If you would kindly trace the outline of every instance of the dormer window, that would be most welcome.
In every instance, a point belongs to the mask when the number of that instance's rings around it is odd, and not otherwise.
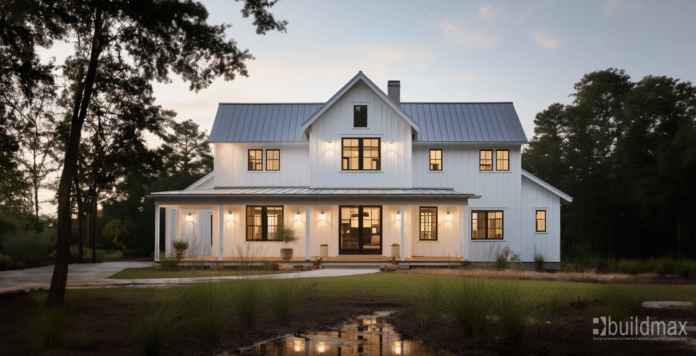
[[[354,105],[354,127],[367,127],[367,105]]]

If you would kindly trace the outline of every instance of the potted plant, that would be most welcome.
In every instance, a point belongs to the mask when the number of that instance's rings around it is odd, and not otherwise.
[[[274,240],[283,242],[286,247],[281,248],[281,260],[290,260],[293,255],[293,249],[287,247],[287,244],[295,242],[297,239],[292,229],[287,229],[282,226],[278,226],[276,231],[274,235]]]
[[[400,244],[396,243],[394,243],[391,245],[391,249],[392,257],[397,259],[401,259],[400,254]]]
[[[320,257],[324,258],[327,257],[328,257],[328,244],[320,244]]]
[[[179,240],[174,240],[172,243],[173,248],[176,250],[176,258],[179,260],[186,257],[186,252],[189,246],[188,242],[187,241]]]

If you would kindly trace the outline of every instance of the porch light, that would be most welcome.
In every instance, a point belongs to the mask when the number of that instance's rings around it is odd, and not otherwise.
[[[293,348],[295,352],[299,352],[303,351],[304,347],[304,341],[300,340],[294,340],[293,343],[294,347]]]
[[[322,353],[326,351],[326,347],[323,342],[319,342],[317,346],[317,351],[320,353]]]
[[[399,221],[401,220],[401,213],[396,213],[396,220]]]
[[[227,220],[234,220],[234,213],[233,215],[232,211],[228,211],[227,218]]]
[[[334,148],[334,142],[332,141],[327,141],[326,146],[327,150],[333,150]]]
[[[398,355],[400,355],[402,350],[401,349],[401,343],[397,341],[398,342],[394,342],[394,353]]]
[[[324,221],[326,218],[326,214],[322,211],[319,215],[318,217],[320,221]]]
[[[390,151],[395,151],[396,147],[395,143],[396,142],[392,141],[387,144],[387,150]]]
[[[193,220],[193,215],[192,217],[191,213],[187,213],[189,214],[186,217],[186,221],[188,222],[192,222]]]
[[[448,221],[452,221],[452,215],[450,211],[447,211],[447,213],[445,217],[446,220]]]
[[[295,220],[298,221],[301,219],[301,216],[299,212],[296,212],[295,216]]]

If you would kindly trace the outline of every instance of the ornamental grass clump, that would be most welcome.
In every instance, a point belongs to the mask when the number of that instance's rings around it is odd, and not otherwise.
[[[148,311],[140,308],[133,331],[133,337],[134,341],[140,348],[146,356],[156,356],[160,355],[169,342],[172,334],[180,325],[180,311],[177,306],[171,303],[157,306],[152,310]]]
[[[485,325],[487,316],[490,308],[490,302],[491,294],[489,290],[490,286],[478,279],[462,278],[458,278],[449,282],[444,289],[443,298],[443,308],[446,314],[451,317],[467,336],[476,336],[477,332]]]
[[[311,287],[300,288],[296,282],[288,280],[274,280],[270,282],[268,290],[268,301],[276,316],[282,324],[286,324],[290,318],[295,307],[303,301],[311,292]]]
[[[529,305],[527,296],[522,293],[517,282],[512,281],[507,283],[503,283],[495,293],[494,302],[494,306],[499,319],[503,335],[508,343],[513,344],[518,344],[521,340],[525,325],[525,319],[529,311],[528,305]]]
[[[216,343],[220,339],[225,321],[230,312],[229,307],[230,303],[225,289],[218,283],[196,283],[182,289],[178,299],[178,308],[182,311],[184,319],[198,337],[207,343]]]
[[[442,284],[439,280],[433,279],[422,288],[414,292],[415,300],[415,304],[427,325],[434,325],[444,312],[444,288]]]
[[[643,298],[633,293],[625,286],[611,284],[599,287],[597,294],[598,299],[605,304],[608,314],[611,318],[611,320],[618,321],[622,320],[626,314],[627,311],[631,311],[635,313],[639,313]]]
[[[26,339],[31,349],[37,352],[42,352],[51,348],[58,344],[61,339],[66,327],[69,316],[69,312],[67,306],[48,308],[41,304],[32,315],[27,320],[25,325],[26,335]]]
[[[243,324],[248,327],[252,326],[256,321],[258,319],[261,308],[264,302],[264,286],[261,280],[240,280],[233,291],[232,296],[232,309],[241,319]]]

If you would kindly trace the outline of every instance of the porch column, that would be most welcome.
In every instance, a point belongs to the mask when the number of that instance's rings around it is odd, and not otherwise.
[[[306,205],[306,214],[305,218],[306,234],[306,250],[305,254],[306,258],[306,261],[309,261],[311,257],[310,254],[310,205]]]
[[[219,214],[218,218],[219,222],[219,253],[218,260],[221,261],[223,260],[224,246],[224,240],[223,236],[224,226],[224,207],[223,205],[219,205]],[[212,230],[212,225],[211,228]]]
[[[467,225],[465,220],[466,214],[466,206],[468,205],[462,205],[461,208],[460,218],[461,224],[461,230],[462,234],[459,245],[459,254],[460,258],[465,258],[464,253],[464,246],[466,237]]]
[[[404,224],[405,218],[405,213],[404,206],[403,203],[400,207],[401,220],[400,233],[400,256],[401,260],[405,260],[405,253],[404,255],[405,247],[405,243],[404,230],[405,222]]]
[[[155,204],[155,243],[154,252],[155,261],[158,262],[160,261],[159,254],[160,256],[160,206],[157,204]]]

